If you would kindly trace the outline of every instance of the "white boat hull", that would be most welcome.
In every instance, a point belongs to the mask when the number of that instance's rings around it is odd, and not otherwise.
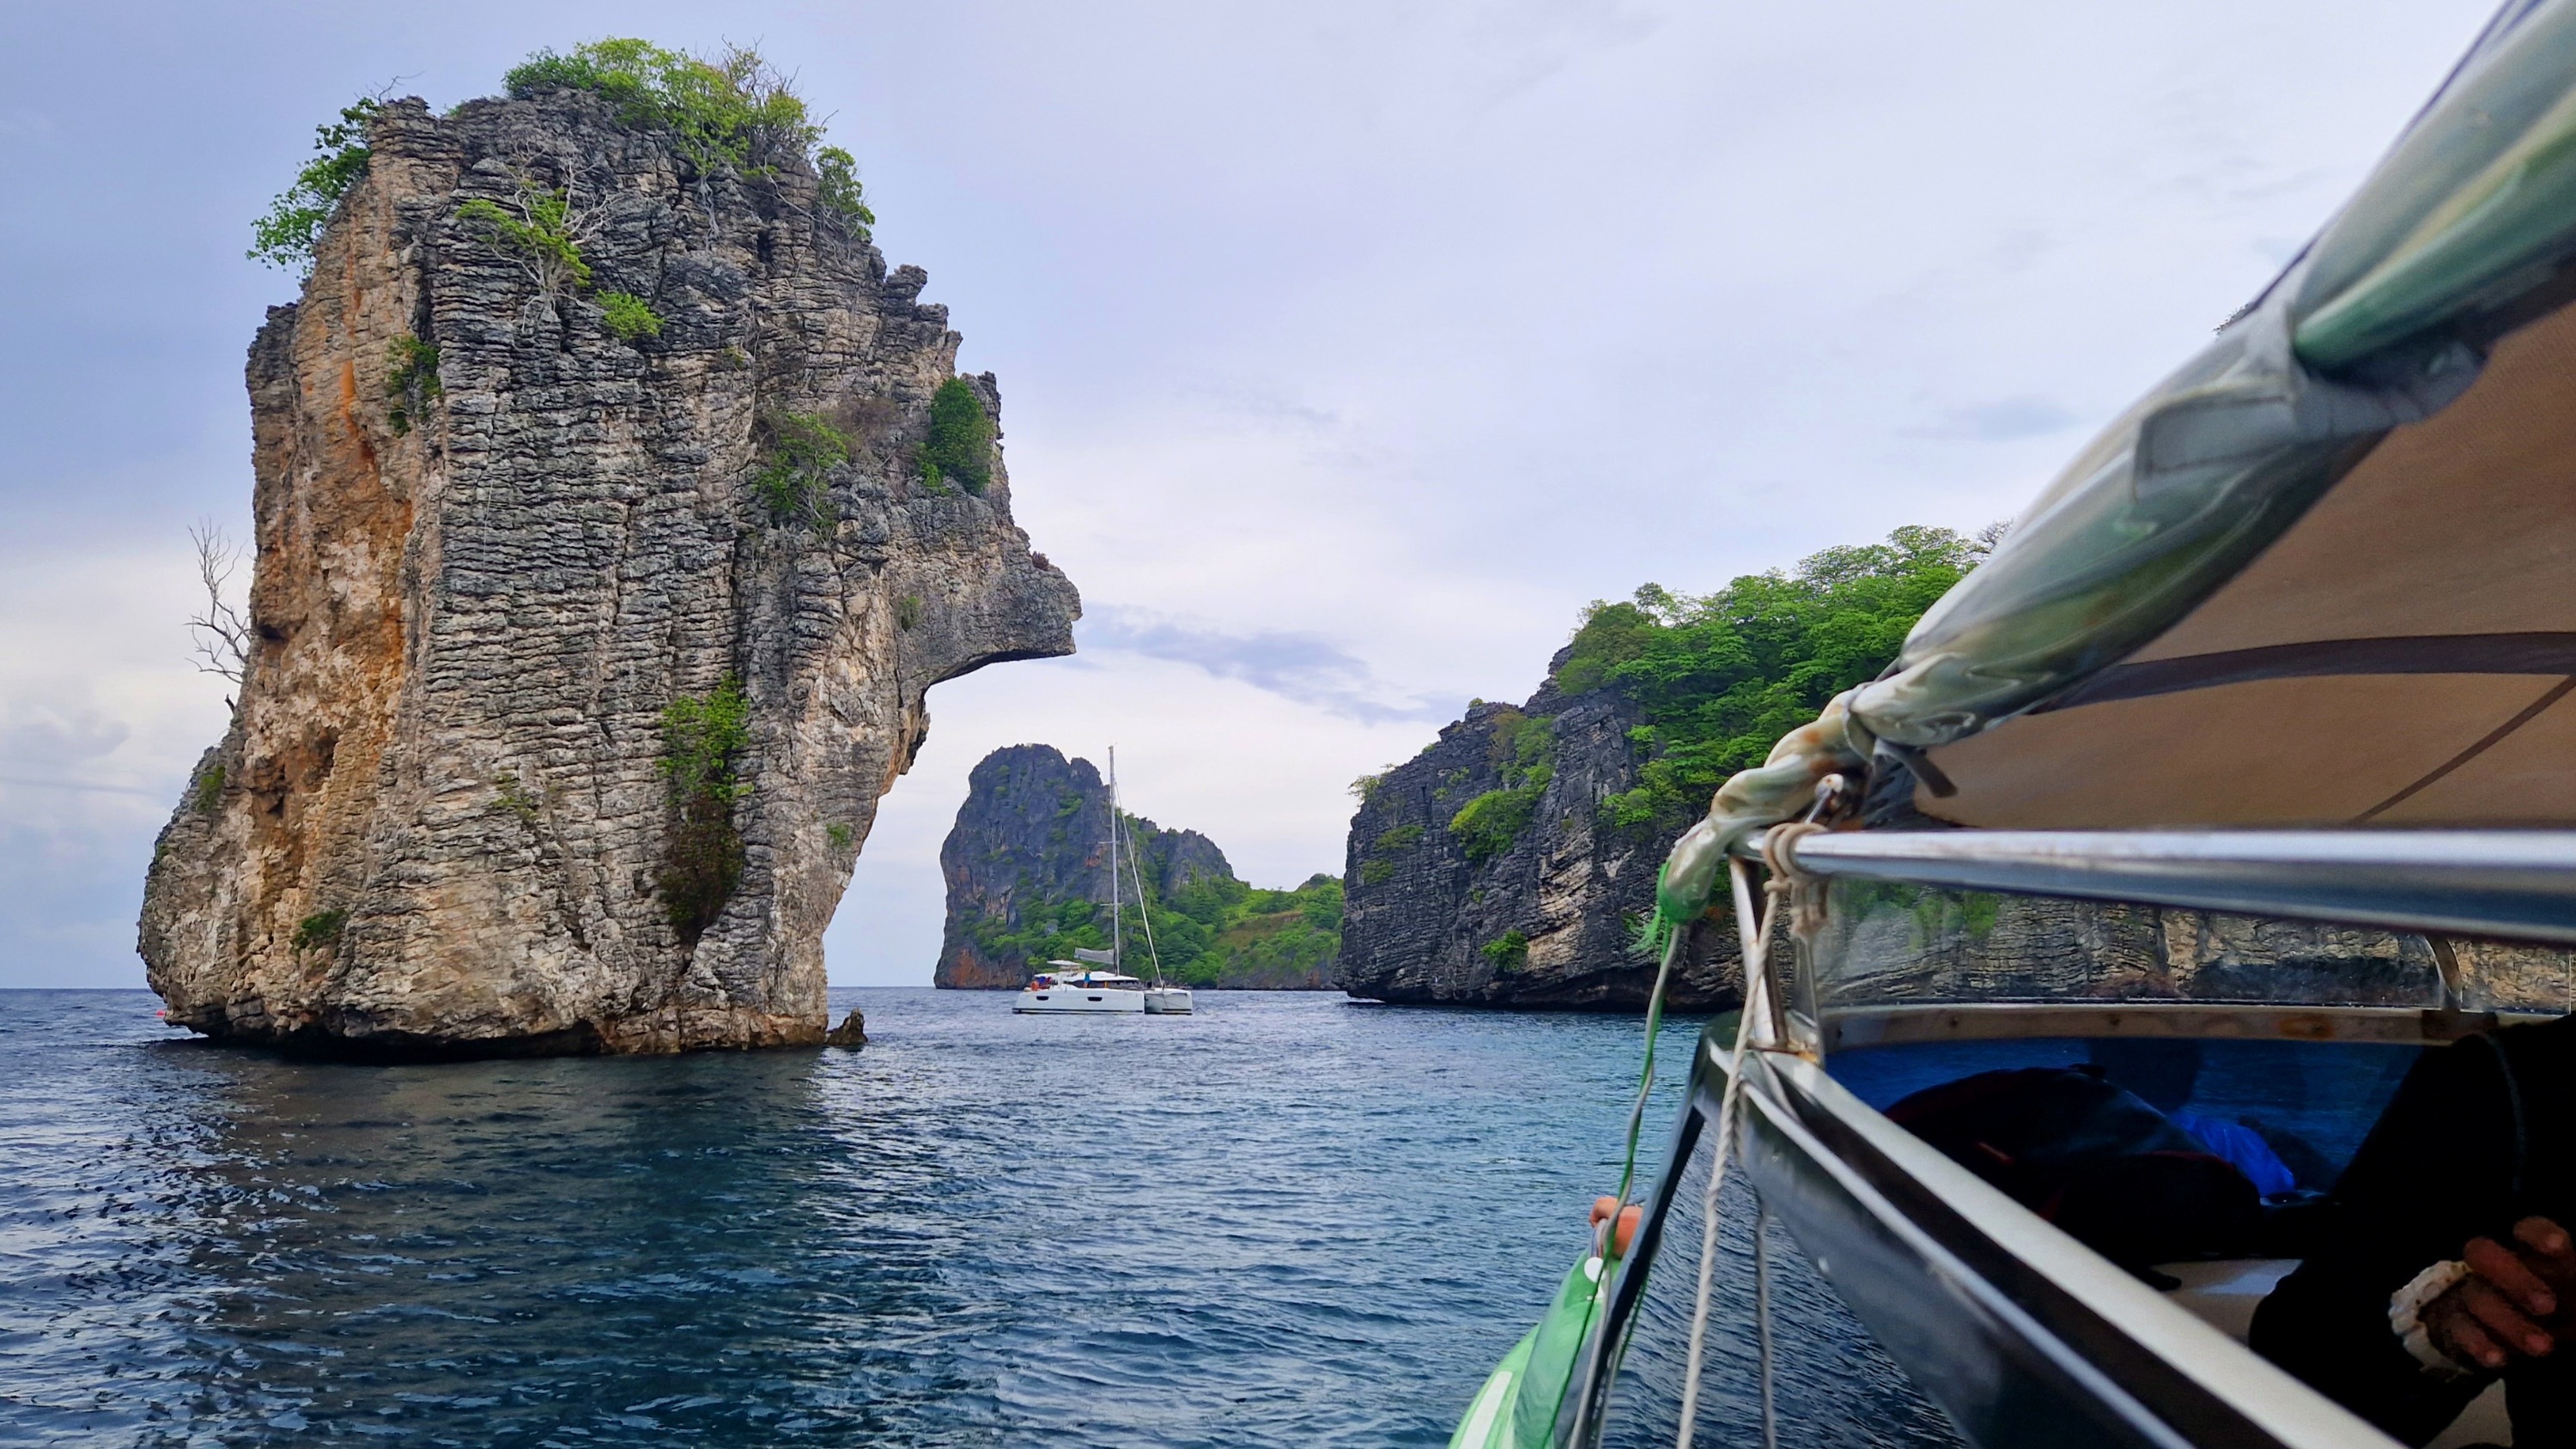
[[[1183,988],[1157,987],[1144,992],[1144,1010],[1150,1014],[1192,1014],[1194,1009],[1190,990]]]
[[[1058,985],[1042,989],[1023,989],[1012,1009],[1015,1014],[1066,1014],[1141,1013],[1147,1010],[1147,992],[1139,990]]]

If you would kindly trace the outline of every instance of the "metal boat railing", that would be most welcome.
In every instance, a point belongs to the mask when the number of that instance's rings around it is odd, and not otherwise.
[[[1787,852],[1796,868],[1821,876],[1882,880],[1916,885],[2106,900],[2560,944],[2576,944],[2576,830],[2010,831],[1966,830],[1829,832],[1804,835]],[[1756,835],[1746,848],[1758,855],[1763,837]]]

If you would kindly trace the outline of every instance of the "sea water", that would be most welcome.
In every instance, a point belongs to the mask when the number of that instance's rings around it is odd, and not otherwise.
[[[1531,1323],[1586,1243],[1585,1207],[1612,1184],[1642,1037],[1636,1018],[1388,1008],[1327,995],[1199,992],[1196,1017],[1014,1017],[1000,994],[843,990],[832,1005],[867,1011],[866,1050],[375,1066],[314,1063],[195,1043],[161,1025],[145,993],[0,993],[0,1442],[104,1444],[1361,1446],[1442,1444],[1485,1374]],[[1790,1250],[1774,1256],[1778,1392],[1803,1445],[1948,1443],[1948,1431]],[[1733,1443],[1757,1443],[1744,1295],[1721,1293],[1711,1387]],[[1696,1021],[1671,1024],[1641,1162],[1659,1158]]]

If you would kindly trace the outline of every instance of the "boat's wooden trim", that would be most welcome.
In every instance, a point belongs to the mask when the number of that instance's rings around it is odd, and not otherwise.
[[[2547,1014],[2475,1012],[2405,1007],[2272,1005],[2268,1004],[2152,1001],[2088,1003],[1994,1002],[1895,1005],[1825,1010],[1821,1015],[1821,1042],[1826,1053],[1920,1042],[2045,1038],[2145,1037],[2437,1045],[2511,1024],[2549,1020]]]

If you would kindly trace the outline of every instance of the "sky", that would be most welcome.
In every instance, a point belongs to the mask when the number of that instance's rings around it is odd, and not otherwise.
[[[440,108],[485,93],[527,52],[620,33],[692,50],[748,42],[784,68],[860,164],[889,264],[918,263],[964,339],[961,369],[998,374],[1016,520],[1083,591],[1075,657],[998,666],[933,689],[929,743],[884,804],[825,948],[834,984],[927,985],[940,937],[938,851],[975,762],[1000,745],[1040,741],[1098,761],[1113,743],[1129,808],[1213,836],[1248,880],[1275,887],[1341,868],[1352,778],[1413,754],[1472,698],[1525,698],[1590,602],[1652,581],[1694,592],[1913,522],[1969,529],[2012,515],[2083,441],[2250,298],[2347,195],[2483,23],[2485,0],[2176,0],[2121,6],[2033,0],[1602,3],[1033,3],[261,5],[87,2],[0,7],[0,709],[0,986],[141,986],[133,928],[152,839],[225,719],[228,684],[191,668],[192,523],[249,536],[249,428],[241,365],[264,307],[293,300],[294,279],[245,260],[249,224],[310,153],[313,128],[359,93],[419,94]]]

